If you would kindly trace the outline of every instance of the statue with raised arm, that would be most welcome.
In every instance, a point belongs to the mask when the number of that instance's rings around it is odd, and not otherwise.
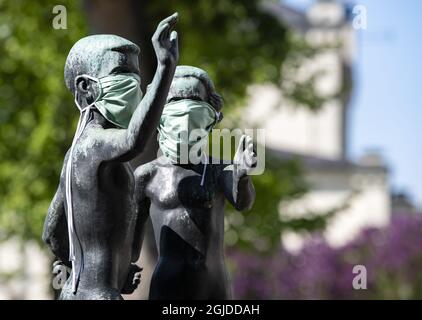
[[[256,162],[252,139],[243,135],[233,163],[225,165],[221,163],[215,164],[216,160],[206,156],[201,147],[194,150],[200,140],[205,141],[212,129],[221,119],[222,99],[215,91],[213,83],[205,71],[195,67],[178,65],[158,128],[160,149],[163,155],[151,162],[137,168],[135,172],[136,194],[140,221],[145,221],[149,215],[152,221],[159,257],[151,281],[149,299],[229,299],[231,295],[224,259],[224,208],[226,199],[238,210],[249,210],[254,202],[255,193],[252,181],[248,174]]]
[[[70,50],[65,66],[65,83],[75,98],[75,103],[80,112],[80,118],[72,144],[65,157],[58,189],[50,206],[44,226],[43,238],[57,258],[72,269],[71,275],[61,292],[60,299],[122,299],[121,293],[131,293],[139,282],[140,268],[133,263],[139,258],[139,243],[135,241],[139,226],[134,203],[134,176],[127,162],[142,153],[148,140],[156,130],[168,93],[178,60],[178,46],[177,33],[173,30],[178,18],[177,13],[160,22],[152,39],[158,62],[156,73],[143,98],[140,86],[140,74],[138,61],[139,49],[134,43],[115,35],[95,35],[82,38]]]

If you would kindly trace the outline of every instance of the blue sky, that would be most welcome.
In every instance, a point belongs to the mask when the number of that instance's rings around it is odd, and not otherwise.
[[[374,149],[380,151],[385,158],[391,170],[391,184],[394,189],[408,192],[418,204],[422,207],[422,139],[422,15],[422,1],[418,0],[360,0],[352,3],[365,5],[367,9],[367,30],[357,31],[357,47],[355,66],[355,86],[350,115],[350,156],[356,159],[367,150]],[[285,0],[284,2],[299,8],[306,8],[314,0]]]

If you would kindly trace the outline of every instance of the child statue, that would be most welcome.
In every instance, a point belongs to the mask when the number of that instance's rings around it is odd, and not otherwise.
[[[137,168],[135,172],[137,202],[140,220],[145,221],[149,215],[152,221],[159,257],[151,281],[149,299],[229,299],[231,295],[224,259],[224,208],[226,199],[238,210],[249,210],[254,202],[255,193],[251,178],[248,175],[256,161],[251,137],[243,135],[233,164],[214,164],[216,160],[204,155],[203,150],[193,151],[195,144],[200,140],[206,139],[214,126],[221,120],[222,99],[215,91],[214,86],[206,72],[198,68],[189,66],[178,66],[169,93],[158,128],[160,149],[163,155],[151,162]],[[187,161],[183,161],[182,149],[188,150]]]

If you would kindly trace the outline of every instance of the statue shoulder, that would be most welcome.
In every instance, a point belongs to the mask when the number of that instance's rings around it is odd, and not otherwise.
[[[156,171],[158,166],[157,159],[150,162],[144,164],[137,167],[134,172],[134,176],[137,183],[139,181],[144,182],[148,181],[154,174]]]

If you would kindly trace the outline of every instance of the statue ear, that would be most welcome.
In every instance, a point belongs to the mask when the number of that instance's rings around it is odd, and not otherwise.
[[[85,76],[79,76],[76,80],[75,86],[76,84],[77,95],[79,99],[79,103],[84,104],[84,103],[89,104],[93,102],[98,93],[97,92],[97,86],[96,82]]]
[[[79,76],[76,80],[76,90],[78,90],[78,93],[82,95],[86,95],[88,92],[89,79],[83,76]]]

